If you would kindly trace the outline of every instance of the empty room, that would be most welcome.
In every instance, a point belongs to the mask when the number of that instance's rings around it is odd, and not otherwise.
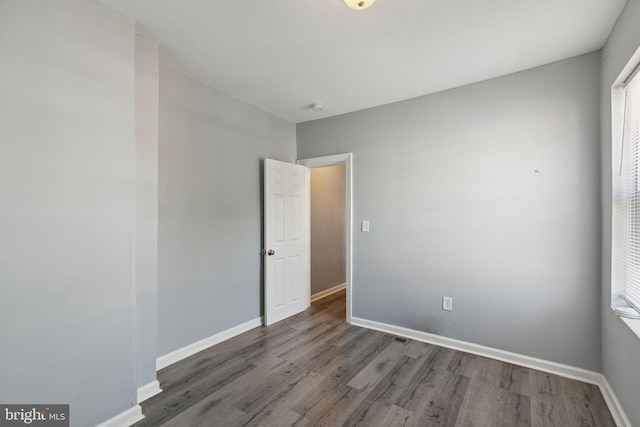
[[[640,0],[575,0],[526,2],[509,0],[280,0],[276,1],[132,0],[0,0],[0,401],[0,425],[98,427],[153,426],[505,426],[640,426],[640,124]]]

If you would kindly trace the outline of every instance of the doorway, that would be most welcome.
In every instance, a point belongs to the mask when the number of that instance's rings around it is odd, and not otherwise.
[[[344,226],[343,230],[344,236],[344,249],[342,253],[344,258],[344,286],[346,297],[346,322],[351,324],[352,302],[352,239],[353,233],[352,226],[353,222],[352,205],[352,153],[334,155],[297,160],[297,163],[310,169],[323,168],[330,166],[340,166],[344,167],[344,218],[343,222]],[[339,290],[338,285],[332,290]],[[334,257],[331,262],[336,262]]]

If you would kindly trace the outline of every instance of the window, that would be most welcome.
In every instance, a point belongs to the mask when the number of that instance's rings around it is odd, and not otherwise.
[[[627,317],[640,317],[640,72],[637,68],[626,80],[613,88],[614,123],[613,180],[613,200],[612,211],[613,215],[612,244],[612,276],[613,306],[628,304],[637,311],[626,308],[616,309],[617,314]]]

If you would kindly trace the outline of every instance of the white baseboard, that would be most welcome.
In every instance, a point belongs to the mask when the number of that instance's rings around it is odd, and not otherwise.
[[[240,334],[263,324],[261,318],[257,318],[247,322],[196,342],[157,358],[156,363],[156,369],[159,370],[212,346]]]
[[[333,287],[316,293],[312,295],[311,296],[311,302],[313,302],[319,299],[326,297],[342,290],[346,288],[346,283],[342,283]]]
[[[155,380],[147,384],[138,388],[137,393],[137,402],[140,403],[161,392],[162,390],[158,381]]]
[[[360,318],[352,317],[352,325],[380,331],[407,338],[494,359],[576,380],[598,385],[601,391],[614,420],[619,427],[632,427],[619,402],[605,377],[600,373],[558,363],[480,345],[420,331]]]
[[[610,411],[615,422],[618,427],[632,427],[632,426],[623,409],[621,405],[609,383],[604,375],[601,375],[601,380],[600,389]]]
[[[117,427],[130,426],[144,418],[140,404],[135,406],[95,426],[96,427]]]

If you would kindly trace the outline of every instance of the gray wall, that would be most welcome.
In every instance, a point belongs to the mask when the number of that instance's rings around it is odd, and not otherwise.
[[[324,167],[311,169],[311,181],[310,185],[311,197],[310,208],[311,248],[311,295],[345,283],[346,279],[345,250],[345,165],[340,165]]]
[[[136,34],[135,73],[135,130],[136,152],[136,319],[135,337],[137,368],[137,387],[145,386],[156,380],[157,336],[157,278],[158,218],[158,120],[159,88],[159,46],[155,42]]]
[[[135,405],[136,387],[133,339],[133,267],[132,247],[135,243],[135,227],[134,56],[135,22],[92,1],[59,0],[54,2],[19,0],[0,2],[0,198],[0,361],[0,403],[70,403],[72,426],[92,426]]]
[[[257,318],[261,315],[261,238],[262,158],[267,157],[291,162],[295,160],[295,125],[161,66],[160,73],[159,184],[158,354],[163,355],[232,327]]]
[[[347,152],[354,153],[354,230],[363,218],[371,221],[371,233],[354,232],[353,316],[424,331],[591,370],[600,371],[600,265],[599,156],[599,52],[475,84],[402,102],[332,118],[297,125],[298,158],[303,158]],[[441,296],[453,296],[453,312],[441,311]]]
[[[602,103],[601,130],[602,145],[601,149],[602,193],[602,217],[603,221],[602,244],[602,345],[603,371],[628,417],[632,425],[636,426],[640,425],[640,406],[637,401],[640,394],[640,369],[637,364],[640,359],[640,339],[610,310],[611,290],[611,168],[611,86],[640,44],[640,0],[629,0],[622,14],[618,20],[603,50],[602,59],[601,99]]]

